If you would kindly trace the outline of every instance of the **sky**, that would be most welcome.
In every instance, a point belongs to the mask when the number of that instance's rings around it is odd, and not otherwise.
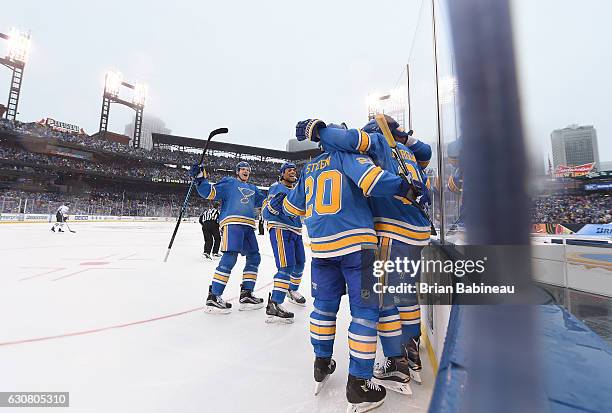
[[[10,26],[32,31],[32,49],[24,77],[19,119],[27,121],[48,117],[82,126],[89,134],[98,130],[104,74],[108,69],[120,70],[126,80],[146,82],[150,90],[145,112],[162,118],[175,135],[204,137],[214,128],[225,126],[231,130],[224,141],[280,149],[293,136],[295,121],[314,117],[355,126],[364,125],[367,115],[366,97],[370,91],[394,88],[413,50],[431,47],[427,17],[428,0],[332,1],[315,0],[301,3],[284,1],[177,1],[108,0],[101,2],[55,0],[52,7],[41,7],[41,1],[22,0],[5,4],[0,18],[0,31],[7,32]],[[610,115],[612,49],[607,44],[612,35],[608,18],[612,11],[612,3],[607,0],[512,0],[524,122],[531,148],[545,158],[550,151],[550,131],[572,124],[593,124],[597,128],[601,161],[612,160],[612,121]],[[132,117],[132,110],[116,105],[111,107],[110,130],[122,133]],[[10,71],[0,69],[0,98],[8,87]],[[430,70],[427,59],[415,60],[416,72]],[[427,93],[434,93],[426,81],[420,87]]]

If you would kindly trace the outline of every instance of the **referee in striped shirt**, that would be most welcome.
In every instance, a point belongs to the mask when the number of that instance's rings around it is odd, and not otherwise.
[[[218,258],[222,256],[219,252],[221,238],[219,230],[219,225],[218,221],[219,213],[218,208],[211,206],[200,215],[199,221],[201,225],[205,243],[203,255],[204,259],[209,260],[213,260],[213,258]]]

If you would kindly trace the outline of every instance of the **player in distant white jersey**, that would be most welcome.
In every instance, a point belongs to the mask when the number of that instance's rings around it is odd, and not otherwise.
[[[58,232],[64,232],[63,230],[64,224],[68,217],[69,206],[70,204],[69,202],[65,202],[57,209],[56,216],[56,223],[52,226],[51,231],[55,232],[55,228],[58,227]]]

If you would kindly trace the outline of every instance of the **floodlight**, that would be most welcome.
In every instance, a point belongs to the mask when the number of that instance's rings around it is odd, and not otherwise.
[[[29,53],[30,45],[30,33],[21,32],[15,28],[11,28],[9,33],[8,44],[8,59],[12,61],[25,63],[27,59]]]
[[[119,90],[123,80],[123,77],[121,73],[113,71],[107,71],[105,78],[105,91],[112,96],[115,97],[119,94]]]
[[[142,83],[137,83],[134,87],[134,92],[132,102],[133,103],[138,106],[143,107],[145,103],[147,97],[148,89],[147,85],[146,85]]]

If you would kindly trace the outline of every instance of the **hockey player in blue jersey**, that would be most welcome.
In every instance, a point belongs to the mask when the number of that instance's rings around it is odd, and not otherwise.
[[[236,178],[225,177],[215,184],[208,182],[206,172],[202,166],[198,165],[191,166],[190,175],[195,179],[198,193],[204,198],[221,202],[219,224],[222,231],[222,240],[221,249],[224,253],[215,271],[206,302],[205,308],[206,312],[228,314],[231,310],[231,304],[224,301],[221,296],[228,281],[232,270],[236,263],[239,254],[246,256],[246,264],[243,270],[240,299],[240,310],[249,310],[258,309],[264,306],[263,299],[253,296],[253,292],[261,259],[255,233],[256,223],[256,208],[260,208],[266,196],[254,185],[247,182],[250,176],[251,168],[247,162],[241,161],[236,166]]]
[[[311,341],[316,356],[314,364],[315,395],[335,369],[335,362],[332,358],[333,346],[336,330],[336,315],[339,309],[341,296],[348,292],[352,320],[349,327],[349,342],[350,362],[346,393],[350,412],[360,412],[370,410],[382,404],[385,397],[385,390],[371,381],[375,359],[379,313],[378,299],[370,289],[374,281],[372,268],[377,241],[372,214],[365,197],[378,197],[407,196],[411,188],[407,181],[374,165],[372,159],[366,155],[342,152],[324,153],[305,165],[297,186],[283,199],[284,194],[277,194],[269,203],[274,209],[290,215],[303,216],[310,238],[312,255],[311,270],[312,294],[314,298],[314,309],[311,314],[310,327]],[[296,133],[297,138],[311,131],[315,119],[297,123]]]
[[[305,255],[302,237],[302,220],[298,217],[281,214],[265,201],[263,211],[263,216],[268,225],[268,230],[277,268],[277,272],[274,277],[274,285],[273,290],[269,297],[266,312],[268,316],[266,322],[271,323],[278,322],[293,323],[293,313],[285,310],[281,305],[287,295],[291,302],[304,307],[307,300],[297,291],[300,284],[305,262]],[[289,193],[296,183],[297,179],[296,166],[292,163],[286,162],[279,169],[280,176],[279,181],[270,186],[268,193],[269,200],[279,193]]]
[[[369,202],[374,218],[374,226],[378,237],[379,251],[377,259],[383,261],[393,261],[397,258],[407,257],[411,260],[420,260],[422,247],[428,244],[430,236],[429,220],[411,203],[419,202],[422,208],[429,203],[428,184],[427,176],[423,172],[431,157],[431,149],[429,145],[416,139],[409,133],[404,132],[393,118],[386,116],[385,120],[397,144],[399,152],[410,176],[418,201],[400,197],[370,198]],[[404,294],[397,296],[387,296],[381,311],[378,330],[386,360],[376,367],[374,374],[377,382],[392,390],[405,394],[411,394],[408,382],[411,376],[420,383],[421,364],[419,355],[420,311],[415,294]],[[311,135],[327,151],[346,151],[352,153],[368,153],[385,169],[395,173],[402,171],[397,157],[389,156],[392,152],[375,120],[371,120],[362,130],[340,130],[318,126],[316,133]],[[401,282],[397,274],[388,274],[387,284],[396,285]],[[406,280],[413,285],[420,276],[420,271]]]

